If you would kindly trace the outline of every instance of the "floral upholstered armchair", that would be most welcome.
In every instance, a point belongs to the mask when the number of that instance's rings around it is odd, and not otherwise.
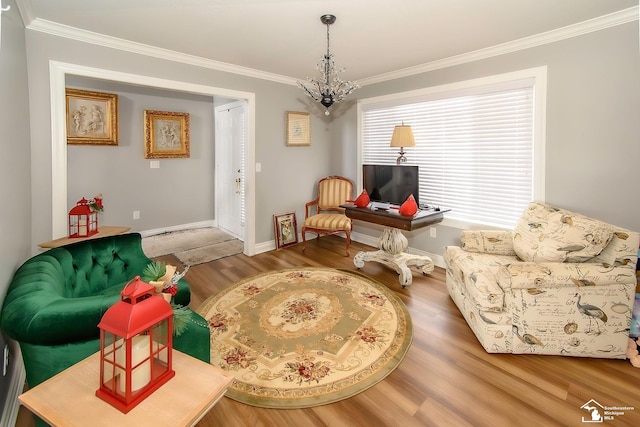
[[[639,243],[639,234],[572,212],[533,201],[527,208],[513,231],[463,231],[461,238],[462,247],[448,246],[444,251],[447,273],[446,280],[448,291],[467,322],[487,352],[545,354],[606,358],[625,358],[636,285],[635,269]]]

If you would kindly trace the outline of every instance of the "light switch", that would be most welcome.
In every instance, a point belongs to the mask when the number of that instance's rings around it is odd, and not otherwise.
[[[256,163],[255,171],[257,172],[261,172],[261,163]]]
[[[159,160],[151,160],[150,163],[150,168],[160,168],[160,164]]]

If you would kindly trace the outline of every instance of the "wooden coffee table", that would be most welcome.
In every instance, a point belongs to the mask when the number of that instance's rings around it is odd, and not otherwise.
[[[107,426],[193,426],[211,409],[224,394],[233,379],[232,375],[218,368],[173,349],[173,367],[175,376],[129,412],[125,414],[96,396],[95,392],[99,386],[99,352],[91,356],[19,396],[20,403],[48,423],[55,426],[85,426],[90,425],[94,427]]]

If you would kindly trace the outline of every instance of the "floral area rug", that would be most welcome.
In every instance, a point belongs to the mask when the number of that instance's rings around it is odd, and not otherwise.
[[[322,268],[301,268],[268,272],[240,281],[204,302],[197,311],[208,321],[211,332],[211,363],[233,374],[235,379],[225,396],[250,405],[269,408],[303,408],[327,404],[350,397],[372,386],[383,379],[399,365],[409,348],[412,340],[412,324],[409,314],[401,300],[385,286],[362,274],[350,271]]]

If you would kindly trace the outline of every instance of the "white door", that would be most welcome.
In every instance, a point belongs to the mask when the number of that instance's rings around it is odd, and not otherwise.
[[[216,143],[216,174],[216,206],[218,227],[228,232],[234,236],[242,240],[244,235],[244,195],[245,181],[244,177],[245,163],[245,148],[247,128],[245,101],[238,101],[215,108],[216,133],[215,137]]]

